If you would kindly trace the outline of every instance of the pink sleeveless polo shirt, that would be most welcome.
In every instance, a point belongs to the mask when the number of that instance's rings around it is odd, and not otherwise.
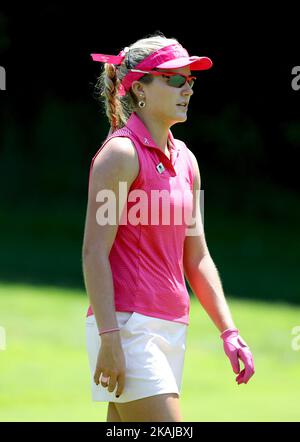
[[[139,171],[138,175],[128,190],[127,201],[125,205],[127,215],[122,218],[125,222],[119,224],[116,236],[109,257],[113,278],[115,307],[116,311],[136,312],[150,316],[182,323],[189,325],[190,297],[185,283],[183,265],[183,250],[189,216],[192,216],[193,204],[193,167],[188,150],[184,142],[174,138],[170,130],[168,136],[171,147],[170,152],[170,159],[158,148],[144,124],[137,114],[133,112],[124,127],[109,135],[93,158],[90,167],[90,178],[94,160],[108,140],[114,137],[126,137],[130,138],[136,149],[139,161]],[[165,204],[162,197],[153,200],[153,190],[160,191],[165,190],[169,196]],[[142,191],[143,199],[135,196],[129,197],[131,191]],[[134,223],[130,222],[129,212],[136,206]],[[94,314],[90,305],[89,306],[87,316]],[[136,218],[141,218],[141,222],[137,222]],[[146,214],[148,208],[148,220]],[[166,210],[164,215],[164,206]]]

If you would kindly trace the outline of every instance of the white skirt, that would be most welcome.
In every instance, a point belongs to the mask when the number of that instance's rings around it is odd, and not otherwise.
[[[117,399],[115,395],[117,388],[112,392],[100,384],[96,385],[94,381],[94,375],[99,351],[101,344],[101,338],[98,333],[98,328],[94,315],[86,317],[86,342],[90,369],[91,395],[93,401],[126,402],[164,393],[175,393],[180,394],[186,346],[187,328],[186,324],[144,315],[136,312],[116,312],[117,321],[120,328],[120,335],[126,363],[124,390]]]

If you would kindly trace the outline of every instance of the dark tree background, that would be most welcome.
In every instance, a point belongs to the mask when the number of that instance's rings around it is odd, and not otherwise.
[[[206,13],[200,3],[196,13],[195,5],[165,5],[169,12],[164,16],[156,5],[141,5],[104,10],[102,4],[84,4],[77,7],[55,2],[41,5],[30,11],[27,4],[0,7],[0,65],[6,69],[6,91],[0,91],[0,149],[1,231],[0,274],[1,281],[60,284],[83,287],[81,268],[81,251],[86,205],[89,166],[92,157],[99,148],[109,129],[105,114],[93,96],[95,82],[102,65],[91,60],[90,53],[96,52],[116,54],[127,45],[156,31],[178,39],[191,55],[208,55],[215,62],[212,70],[199,72],[186,123],[173,126],[171,130],[176,138],[183,139],[198,158],[205,201],[205,228],[208,245],[219,271],[226,293],[235,296],[292,302],[300,302],[300,292],[298,279],[299,251],[299,189],[298,154],[300,143],[300,91],[292,88],[292,67],[300,65],[300,56],[294,7],[269,11],[264,17],[261,10],[246,5],[221,10],[216,6]]]

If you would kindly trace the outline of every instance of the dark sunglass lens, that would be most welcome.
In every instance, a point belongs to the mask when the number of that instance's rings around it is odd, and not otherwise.
[[[181,75],[174,75],[169,77],[169,85],[179,88],[183,86],[184,85],[186,80],[184,79],[186,78]]]

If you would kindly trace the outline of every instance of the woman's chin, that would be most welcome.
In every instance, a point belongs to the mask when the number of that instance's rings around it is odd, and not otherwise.
[[[178,122],[183,122],[187,120],[187,114],[182,114],[184,115],[179,115],[178,118]]]

